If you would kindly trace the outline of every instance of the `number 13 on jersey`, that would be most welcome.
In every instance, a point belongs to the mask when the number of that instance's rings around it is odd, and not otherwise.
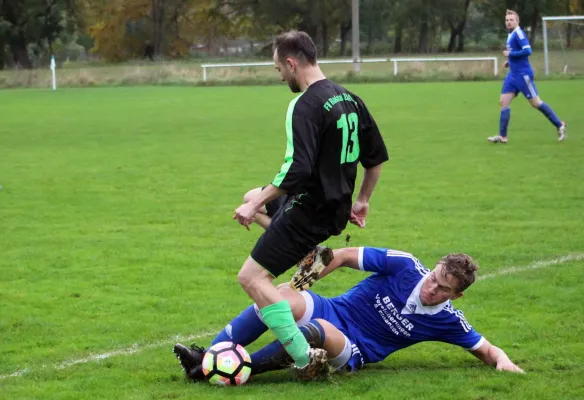
[[[342,114],[340,118],[337,122],[337,128],[342,130],[343,140],[340,164],[355,162],[358,159],[360,151],[358,133],[358,117],[357,113],[351,113],[349,114]]]

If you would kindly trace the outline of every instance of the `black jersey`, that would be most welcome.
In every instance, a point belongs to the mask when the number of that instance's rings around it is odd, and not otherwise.
[[[345,228],[349,218],[358,166],[358,162],[365,168],[371,168],[388,160],[387,149],[377,126],[362,100],[342,87],[325,78],[310,85],[306,91],[290,102],[286,117],[287,147],[285,157],[285,162],[272,183],[276,186],[295,196],[300,206],[319,210],[318,216],[326,218],[337,235]]]

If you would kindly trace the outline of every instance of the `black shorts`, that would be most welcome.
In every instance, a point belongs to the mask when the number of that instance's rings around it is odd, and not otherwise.
[[[280,208],[282,208],[287,202],[290,196],[286,195],[283,195],[277,198],[278,199],[273,200],[265,205],[266,213],[268,217],[273,218]]]
[[[297,264],[311,251],[318,245],[328,239],[331,235],[329,228],[325,228],[328,224],[314,223],[317,219],[310,207],[299,206],[292,196],[287,197],[286,202],[279,207],[267,229],[258,240],[251,253],[252,258],[275,277],[284,273]]]

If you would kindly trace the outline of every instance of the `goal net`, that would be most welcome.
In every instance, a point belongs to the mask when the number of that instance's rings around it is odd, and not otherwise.
[[[546,75],[563,74],[584,74],[584,16],[558,16],[554,17],[543,17],[544,61],[545,71]]]

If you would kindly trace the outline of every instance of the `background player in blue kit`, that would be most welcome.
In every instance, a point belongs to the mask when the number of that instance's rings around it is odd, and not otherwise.
[[[566,124],[559,119],[549,105],[543,102],[539,97],[537,89],[534,82],[534,75],[533,70],[529,62],[529,57],[532,53],[531,47],[526,34],[519,26],[519,16],[515,11],[507,10],[505,19],[506,27],[509,32],[506,45],[506,49],[503,53],[508,59],[504,66],[511,68],[504,81],[500,99],[501,110],[499,135],[487,138],[491,143],[507,143],[508,139],[507,134],[509,124],[511,116],[510,104],[513,99],[520,92],[525,96],[533,107],[541,111],[557,129],[558,140],[563,141],[566,136]]]
[[[330,365],[335,369],[357,370],[365,365],[381,361],[394,352],[424,341],[439,341],[462,347],[487,364],[502,370],[523,373],[522,369],[515,365],[503,351],[490,343],[469,324],[460,310],[454,309],[450,301],[462,297],[464,292],[476,279],[477,264],[466,253],[451,254],[440,259],[432,272],[426,269],[417,258],[408,253],[387,249],[365,247],[335,250],[333,259],[320,274],[321,278],[342,266],[373,273],[346,293],[333,298],[322,297],[310,291],[297,292],[287,284],[280,285],[279,289],[285,299],[289,302],[295,318],[308,342],[313,346],[327,350]],[[267,331],[256,306],[249,306],[219,333],[213,342],[230,341],[247,346]],[[286,368],[293,362],[277,340],[252,354],[252,374]],[[187,376],[195,381],[204,379],[196,353],[181,344],[176,344],[174,351],[179,358]],[[323,371],[304,370],[301,378],[313,379]]]

